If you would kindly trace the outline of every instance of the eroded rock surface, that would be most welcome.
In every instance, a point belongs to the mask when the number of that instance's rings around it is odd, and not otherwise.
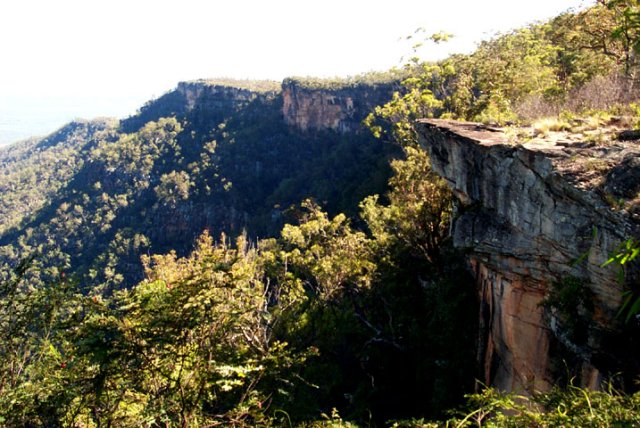
[[[457,215],[452,232],[455,246],[468,251],[468,259],[477,279],[481,301],[480,359],[484,368],[484,381],[506,390],[544,390],[555,382],[560,356],[553,354],[560,347],[570,352],[579,366],[574,368],[582,385],[597,387],[605,371],[612,369],[602,350],[602,341],[618,322],[615,315],[621,303],[622,284],[618,283],[615,267],[602,265],[619,244],[632,235],[635,227],[628,213],[614,209],[605,197],[607,182],[612,174],[623,174],[614,168],[621,159],[638,159],[640,148],[636,142],[619,143],[603,148],[582,146],[577,143],[536,142],[522,145],[511,143],[503,132],[472,123],[438,120],[425,120],[418,124],[422,144],[429,150],[434,170],[447,180],[458,201]],[[574,343],[561,317],[541,305],[556,283],[573,276],[592,294],[594,309],[583,341]],[[580,168],[590,161],[598,168]],[[599,179],[592,177],[593,169],[598,169]]]
[[[310,88],[293,81],[285,80],[282,85],[283,107],[283,114],[285,123],[304,132],[312,130],[329,130],[343,133],[354,132],[362,129],[362,121],[376,106],[381,105],[390,100],[396,85],[390,84],[369,85],[365,84],[348,87],[326,88]]]
[[[250,101],[254,99],[258,93],[252,90],[219,84],[212,84],[205,81],[194,81],[190,82],[180,82],[177,87],[176,91],[184,97],[185,106],[187,111],[192,110],[197,104],[204,108],[217,108],[221,109],[226,108],[233,112],[237,106]]]

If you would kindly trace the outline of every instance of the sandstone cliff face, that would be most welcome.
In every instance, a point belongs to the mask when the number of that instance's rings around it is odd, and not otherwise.
[[[196,105],[209,109],[231,109],[228,111],[233,111],[237,106],[255,99],[258,94],[248,89],[243,89],[230,86],[215,84],[210,84],[203,81],[196,81],[192,82],[180,82],[177,87],[176,91],[183,96],[186,109],[188,111],[192,110]]]
[[[394,90],[394,85],[390,84],[368,85],[363,84],[354,86],[334,89],[306,87],[294,81],[285,81],[282,86],[283,106],[283,115],[286,124],[305,132],[311,130],[330,130],[345,133],[357,131],[362,128],[361,122],[376,106],[381,105],[390,100]]]
[[[434,170],[446,179],[458,200],[457,215],[452,232],[455,247],[467,250],[469,263],[476,276],[481,300],[480,317],[481,324],[479,358],[484,368],[484,381],[506,390],[546,390],[554,381],[554,367],[559,357],[553,353],[560,346],[571,351],[578,365],[575,370],[582,385],[597,387],[607,366],[606,358],[602,357],[602,338],[616,325],[615,314],[621,302],[622,285],[617,281],[615,268],[601,266],[618,244],[631,235],[633,225],[627,216],[613,210],[596,190],[570,172],[580,156],[594,156],[594,149],[588,150],[562,145],[509,144],[503,133],[488,130],[475,124],[440,120],[427,120],[418,125],[423,145],[429,150]],[[540,305],[556,282],[568,277],[575,277],[593,293],[594,308],[584,342],[574,343],[565,332],[562,317]],[[619,159],[640,154],[637,145],[620,143],[596,154],[602,159]],[[587,254],[585,262],[573,264],[575,260]]]

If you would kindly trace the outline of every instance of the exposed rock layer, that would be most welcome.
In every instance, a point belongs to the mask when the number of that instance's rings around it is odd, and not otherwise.
[[[311,86],[294,79],[285,79],[280,88],[275,88],[272,81],[265,90],[265,82],[253,82],[260,86],[258,90],[240,85],[235,86],[216,81],[200,80],[179,83],[176,89],[149,103],[142,108],[140,114],[124,121],[124,128],[129,131],[134,131],[148,121],[165,117],[188,114],[197,111],[208,112],[215,111],[227,114],[239,110],[254,100],[281,96],[283,120],[288,126],[301,132],[316,131],[332,131],[344,134],[363,130],[362,121],[376,106],[383,105],[391,99],[394,92],[399,89],[397,83],[360,83],[356,84],[338,83],[334,85],[326,82],[319,87]]]
[[[423,145],[429,150],[434,170],[446,179],[458,200],[457,215],[452,232],[455,247],[467,250],[470,264],[476,275],[481,301],[480,359],[484,368],[484,381],[506,390],[547,389],[554,381],[554,350],[560,345],[572,352],[579,362],[578,377],[582,385],[597,387],[606,365],[597,363],[601,337],[616,323],[615,314],[621,302],[622,285],[617,281],[615,267],[602,267],[612,250],[632,233],[633,226],[627,215],[612,209],[594,188],[585,188],[570,171],[580,155],[580,149],[552,144],[532,146],[510,144],[502,132],[485,128],[477,124],[438,120],[425,120],[418,125]],[[576,277],[591,290],[595,309],[584,342],[576,344],[567,336],[561,318],[541,305],[554,283],[568,277]],[[626,157],[640,152],[635,142],[612,147],[599,154],[602,159],[622,153]],[[572,263],[583,255],[587,258],[579,264]]]
[[[255,98],[258,94],[251,90],[222,85],[210,84],[203,82],[196,81],[194,82],[180,82],[177,87],[176,91],[184,97],[185,106],[187,111],[192,110],[197,104],[202,108],[210,108],[228,109],[233,112],[238,106]]]
[[[284,120],[290,126],[297,128],[301,131],[318,130],[330,130],[345,133],[357,131],[362,127],[361,122],[376,106],[384,104],[391,99],[395,85],[389,84],[367,85],[363,84],[350,87],[340,87],[335,89],[306,87],[294,81],[285,80],[282,91]]]

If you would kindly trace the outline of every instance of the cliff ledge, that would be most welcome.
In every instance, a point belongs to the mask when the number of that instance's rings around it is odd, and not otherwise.
[[[602,265],[621,242],[634,234],[633,214],[615,205],[621,196],[638,194],[637,161],[640,157],[640,145],[636,142],[618,142],[606,145],[586,143],[578,139],[530,140],[522,144],[512,142],[506,132],[478,124],[434,119],[421,121],[418,125],[421,143],[430,153],[433,169],[448,182],[458,201],[452,233],[455,247],[466,250],[469,264],[476,276],[480,301],[480,334],[479,357],[485,382],[506,390],[545,390],[556,382],[559,374],[568,363],[582,386],[597,388],[604,379],[615,371],[629,369],[621,366],[624,357],[613,355],[604,343],[615,334],[620,322],[615,316],[620,305],[623,286],[617,279],[615,267]],[[577,308],[590,317],[578,334],[569,334],[571,320],[543,303],[557,285],[570,277],[582,287],[593,305],[591,312]]]

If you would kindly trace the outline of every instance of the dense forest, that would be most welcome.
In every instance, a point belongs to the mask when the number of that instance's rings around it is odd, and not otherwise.
[[[590,8],[518,29],[481,43],[475,51],[430,64],[413,58],[402,69],[341,80],[291,78],[282,83],[211,80],[188,82],[150,102],[129,119],[72,122],[46,138],[21,142],[0,150],[0,357],[0,422],[6,426],[44,427],[189,426],[634,426],[640,424],[640,396],[633,387],[620,390],[612,374],[607,391],[591,391],[575,387],[569,378],[549,392],[525,396],[508,394],[477,384],[478,295],[464,256],[449,242],[453,196],[444,181],[431,171],[429,157],[417,143],[414,121],[425,116],[478,121],[491,126],[528,124],[538,133],[579,126],[588,139],[607,141],[598,128],[615,119],[635,128],[640,123],[637,74],[640,45],[640,8],[634,0],[602,0]],[[297,128],[286,122],[288,95],[283,88],[324,94],[330,112],[349,112],[336,127]],[[640,308],[639,290],[630,289],[624,314],[630,323]],[[640,252],[633,239],[612,262],[630,263]],[[444,43],[448,36],[415,34],[420,43]]]
[[[30,275],[32,281],[50,281],[62,271],[78,275],[86,290],[98,288],[115,289],[132,285],[142,279],[141,254],[174,250],[183,255],[191,249],[195,240],[205,229],[237,235],[245,229],[253,239],[259,236],[275,236],[287,217],[290,207],[309,197],[324,201],[328,212],[356,214],[359,201],[369,194],[383,192],[390,173],[389,160],[400,156],[399,148],[378,142],[365,132],[343,134],[327,131],[302,134],[286,126],[281,117],[282,96],[270,90],[255,92],[230,86],[229,82],[194,82],[195,87],[227,88],[224,94],[204,94],[190,110],[184,95],[176,90],[144,106],[138,114],[119,123],[105,120],[71,123],[45,139],[17,144],[1,151],[0,160],[4,174],[1,210],[4,221],[0,227],[0,265],[14,265],[37,251],[36,268]]]

